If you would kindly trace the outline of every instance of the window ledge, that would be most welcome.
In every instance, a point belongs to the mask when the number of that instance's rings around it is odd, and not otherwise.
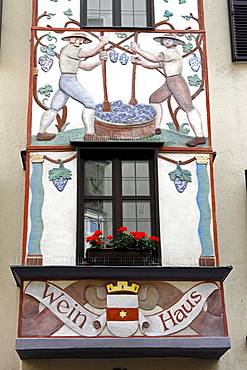
[[[61,279],[66,280],[79,279],[104,278],[121,279],[125,278],[130,279],[162,279],[185,280],[189,281],[194,280],[219,280],[224,281],[232,269],[232,266],[208,267],[162,267],[164,266],[151,267],[143,266],[145,267],[105,266],[11,266],[11,270],[17,285],[19,287],[22,280],[51,279]]]
[[[208,359],[219,359],[227,350],[231,348],[229,337],[188,337],[184,338],[178,337],[163,337],[161,338],[114,338],[114,340],[103,338],[48,338],[20,338],[16,340],[16,349],[21,359],[50,359],[73,358],[131,358],[156,357],[190,357]]]

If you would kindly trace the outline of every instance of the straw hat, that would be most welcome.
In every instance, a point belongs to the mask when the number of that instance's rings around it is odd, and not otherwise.
[[[163,40],[166,38],[175,40],[177,43],[178,44],[182,44],[185,42],[177,38],[175,34],[173,33],[165,33],[164,35],[157,37],[153,38],[153,40],[154,40],[161,43],[162,44],[163,44]]]
[[[71,37],[72,38],[80,38],[84,39],[83,43],[88,44],[86,43],[90,43],[93,41],[89,39],[86,34],[81,32],[82,33],[75,33],[68,36],[63,37],[62,40],[67,41],[69,41]]]

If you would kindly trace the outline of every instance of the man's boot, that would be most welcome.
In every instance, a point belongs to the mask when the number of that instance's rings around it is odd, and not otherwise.
[[[41,118],[40,127],[39,133],[38,133],[36,137],[39,141],[47,140],[51,140],[57,135],[52,133],[47,133],[46,130],[51,124],[54,120],[56,116],[57,112],[53,110],[50,109],[43,113],[43,114]]]
[[[205,144],[206,142],[206,138],[204,137],[203,130],[202,119],[200,114],[196,108],[194,108],[188,112],[186,112],[188,120],[196,136],[187,142],[186,141],[186,145],[190,147],[194,147],[201,144]]]

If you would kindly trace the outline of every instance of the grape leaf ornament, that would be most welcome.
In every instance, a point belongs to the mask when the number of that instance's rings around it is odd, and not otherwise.
[[[49,180],[53,182],[54,186],[56,187],[59,192],[63,191],[68,181],[68,180],[72,178],[72,173],[70,170],[65,168],[62,160],[60,159],[57,160],[61,163],[60,164],[58,168],[54,168],[51,170],[49,170]]]
[[[185,190],[187,186],[188,182],[192,182],[191,177],[191,172],[187,170],[183,170],[178,162],[175,170],[170,172],[169,173],[170,180],[173,181],[176,189],[179,193],[183,193]]]

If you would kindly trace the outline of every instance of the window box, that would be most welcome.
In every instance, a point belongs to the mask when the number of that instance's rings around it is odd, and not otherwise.
[[[138,251],[134,249],[122,250],[110,249],[112,248],[104,249],[100,249],[88,248],[86,251],[86,260],[89,265],[97,265],[120,266],[146,266],[153,265],[152,252],[148,251]]]

